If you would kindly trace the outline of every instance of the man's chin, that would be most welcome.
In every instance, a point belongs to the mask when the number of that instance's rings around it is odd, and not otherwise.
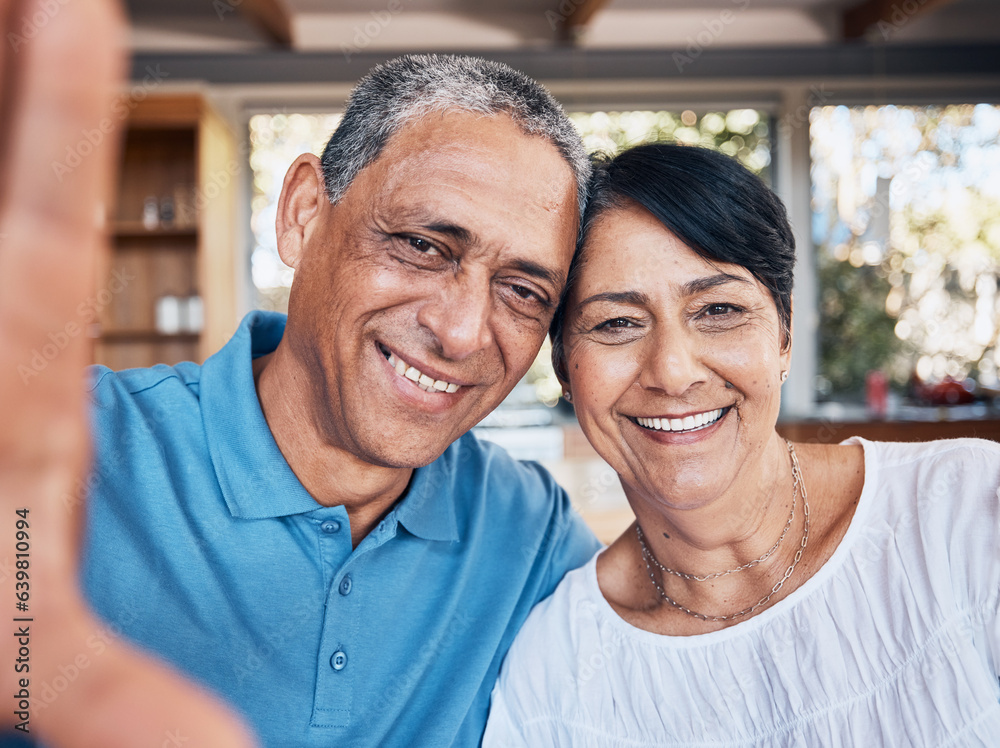
[[[424,467],[438,459],[454,441],[460,438],[460,434],[451,439],[428,439],[388,443],[384,442],[370,445],[361,458],[374,465],[387,468],[408,469],[414,469]]]

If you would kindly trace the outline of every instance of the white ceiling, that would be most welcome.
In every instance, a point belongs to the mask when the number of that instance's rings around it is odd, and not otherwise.
[[[582,0],[380,0],[279,0],[291,18],[292,48],[302,51],[378,52],[472,50],[501,50],[548,47],[557,43],[560,8],[572,8]],[[860,0],[609,0],[590,22],[576,44],[585,49],[744,47],[750,46],[817,45],[841,42],[841,12]],[[241,12],[242,0],[126,0],[133,22],[133,47],[137,52],[168,51],[247,51],[273,47],[275,43]],[[916,14],[896,16],[901,22],[868,32],[873,41],[1000,42],[1000,0],[956,0]],[[920,8],[930,0],[911,0],[898,5]]]

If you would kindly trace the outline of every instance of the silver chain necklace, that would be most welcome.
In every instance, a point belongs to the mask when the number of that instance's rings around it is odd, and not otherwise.
[[[777,543],[764,556],[738,568],[700,578],[671,570],[661,565],[647,546],[640,525],[636,524],[637,537],[651,582],[661,597],[672,606],[697,619],[711,622],[726,621],[748,615],[768,603],[772,596],[778,592],[793,572],[800,560],[808,542],[810,512],[805,485],[801,475],[799,463],[792,443],[786,440],[791,462],[793,481],[793,500],[792,515],[795,508],[797,495],[801,492],[804,511],[804,528],[801,540],[792,562],[780,580],[775,584],[767,595],[750,607],[727,616],[711,616],[691,610],[669,597],[656,579],[651,563],[661,570],[686,578],[702,581],[719,577],[759,564],[773,553],[784,536],[791,522],[791,515]]]
[[[752,568],[767,560],[777,549],[785,537],[792,522],[797,503],[799,491],[799,484],[795,480],[793,488],[793,501],[787,521],[779,537],[771,548],[760,557],[735,568],[700,576],[679,571],[663,565],[650,553],[650,560],[662,572],[674,575],[691,581],[704,582]],[[646,547],[641,529],[637,523],[636,529],[641,544]]]

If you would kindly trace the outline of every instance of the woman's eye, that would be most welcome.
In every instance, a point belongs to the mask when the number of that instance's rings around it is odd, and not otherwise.
[[[426,240],[419,237],[407,237],[407,240],[410,246],[422,254],[429,255],[441,255],[440,251],[432,244]]]
[[[623,318],[616,318],[605,321],[598,325],[596,329],[602,329],[625,328],[634,326],[631,320]]]
[[[705,308],[704,312],[705,316],[721,316],[739,311],[738,307],[728,304],[711,304]]]

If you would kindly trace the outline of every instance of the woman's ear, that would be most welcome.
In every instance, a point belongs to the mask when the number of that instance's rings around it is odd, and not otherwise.
[[[565,356],[565,350],[561,338],[558,343],[552,345],[552,361],[554,372],[564,393],[569,391],[570,387],[568,380],[568,374]]]
[[[320,161],[316,155],[306,153],[299,156],[289,168],[285,176],[277,208],[276,224],[277,246],[279,255],[284,263],[293,268],[297,268],[304,250],[307,225],[318,216],[323,203],[328,203]]]
[[[783,370],[788,370],[791,363],[792,339],[792,321],[794,318],[794,296],[790,296],[789,301],[789,321],[788,330],[781,330],[782,339],[781,358]]]

